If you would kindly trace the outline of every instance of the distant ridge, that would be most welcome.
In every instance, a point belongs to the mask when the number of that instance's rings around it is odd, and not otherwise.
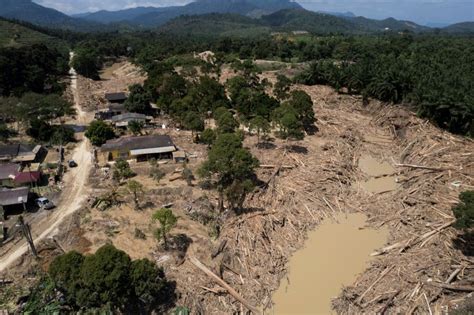
[[[43,26],[67,29],[80,30],[86,30],[93,29],[91,23],[78,19],[70,17],[65,14],[53,9],[44,7],[35,3],[30,0],[1,0],[0,7],[0,16],[10,19],[16,19]]]
[[[257,18],[263,15],[273,13],[283,9],[298,8],[302,8],[298,3],[288,0],[199,0],[183,6],[166,7],[162,8],[145,7],[141,7],[113,12],[103,11],[87,14],[82,14],[81,17],[91,21],[106,23],[117,22],[127,22],[135,25],[148,26],[159,26],[173,19],[183,15],[198,15],[212,13],[226,13],[237,14]]]
[[[463,22],[461,23],[457,23],[449,26],[442,29],[442,31],[446,33],[461,34],[474,34],[474,22]]]
[[[357,16],[350,12],[341,13],[335,12],[314,12],[303,9],[297,2],[289,0],[198,0],[183,6],[158,7],[141,7],[117,11],[100,11],[69,16],[56,10],[44,7],[29,0],[1,0],[0,17],[25,21],[42,27],[88,32],[97,32],[145,29],[159,28],[160,32],[199,34],[209,32],[208,36],[215,34],[230,34],[249,35],[251,30],[256,34],[283,31],[305,31],[317,34],[339,33],[344,34],[363,34],[385,32],[396,32],[409,31],[417,33],[436,31],[430,27],[419,25],[413,22],[397,20],[393,18],[378,20]],[[437,29],[440,33],[457,35],[473,33],[472,22],[464,22]],[[251,19],[244,20],[238,19],[236,15]]]

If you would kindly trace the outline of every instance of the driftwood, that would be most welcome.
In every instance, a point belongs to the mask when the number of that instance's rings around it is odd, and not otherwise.
[[[359,304],[361,303],[363,298],[378,282],[391,271],[394,267],[395,266],[389,266],[391,267],[387,267],[381,274],[363,293],[357,300],[358,305]]]
[[[398,248],[403,247],[403,251],[404,250],[418,243],[431,237],[445,229],[451,226],[455,221],[456,220],[452,220],[436,229],[426,233],[422,235],[412,242],[411,239],[405,240],[391,245],[383,248],[379,251],[374,252],[370,255],[372,256],[376,256],[384,254],[394,249]]]
[[[444,283],[430,282],[426,282],[426,284],[433,286],[439,287],[440,288],[449,290],[453,291],[470,292],[474,292],[474,286],[464,285],[453,285]]]
[[[395,164],[395,166],[400,167],[412,168],[417,169],[422,169],[436,171],[445,171],[452,170],[449,168],[443,168],[424,166],[420,165],[404,164]]]
[[[228,293],[241,303],[248,309],[254,313],[257,314],[261,314],[261,313],[256,307],[252,305],[243,298],[237,291],[227,284],[224,280],[219,277],[209,269],[196,258],[194,257],[190,257],[189,259],[191,263],[202,271],[216,282],[222,287],[227,290]]]
[[[213,259],[217,257],[224,249],[227,243],[227,239],[224,239],[220,244],[218,248],[213,252],[211,256],[212,258]]]
[[[462,270],[462,268],[460,267],[456,269],[448,278],[445,283],[448,284],[450,284]]]
[[[279,167],[282,169],[291,169],[295,168],[295,166],[289,165],[284,165],[280,166],[267,164],[263,164],[265,165],[261,165],[258,167],[265,169],[273,169]]]

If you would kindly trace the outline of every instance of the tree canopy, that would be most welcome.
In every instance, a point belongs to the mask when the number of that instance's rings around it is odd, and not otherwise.
[[[169,285],[162,270],[150,261],[146,259],[132,261],[126,253],[117,249],[112,245],[103,245],[95,254],[84,256],[74,251],[61,255],[54,259],[49,268],[49,275],[53,281],[55,288],[64,294],[66,305],[75,310],[91,310],[95,309],[130,310],[139,308],[151,310],[156,308],[156,303],[162,303],[171,298],[169,294]]]
[[[115,138],[115,133],[112,127],[103,121],[95,120],[88,126],[85,135],[90,140],[92,144],[96,146],[100,146],[108,140]]]
[[[252,180],[255,176],[254,170],[259,164],[258,160],[252,156],[252,155],[247,149],[243,148],[242,139],[238,134],[232,133],[225,133],[218,136],[209,151],[208,160],[203,163],[199,170],[200,177],[210,178],[214,178],[216,182],[217,188],[220,194],[219,207],[222,211],[223,207],[223,199],[225,191],[228,190],[227,198],[231,207],[236,206],[235,202],[236,191],[240,192],[238,206],[241,206],[243,202],[242,197],[245,199],[246,194],[254,187]]]

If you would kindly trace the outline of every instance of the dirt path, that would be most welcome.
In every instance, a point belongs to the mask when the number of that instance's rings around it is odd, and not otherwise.
[[[69,170],[64,177],[63,182],[64,187],[61,196],[61,200],[57,203],[57,208],[47,214],[49,215],[39,217],[38,221],[34,220],[29,222],[32,227],[32,234],[36,244],[46,238],[54,235],[58,233],[62,223],[67,217],[81,208],[81,204],[86,200],[88,193],[88,177],[92,164],[91,147],[87,139],[83,138],[73,152],[73,159],[78,163],[78,167]],[[76,123],[85,125],[92,120],[91,115],[83,111],[79,102],[79,97],[77,89],[77,74],[72,67],[70,71],[71,81],[71,85],[74,96],[74,102],[77,113]],[[0,272],[5,270],[9,265],[19,258],[29,250],[26,242],[20,242],[3,257],[0,258]],[[71,60],[74,54],[71,53]]]

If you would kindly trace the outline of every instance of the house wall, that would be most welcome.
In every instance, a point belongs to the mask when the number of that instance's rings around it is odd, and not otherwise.
[[[144,162],[154,158],[159,160],[164,159],[173,159],[172,153],[150,154],[135,156],[130,155],[130,152],[124,154],[117,150],[113,151],[105,152],[98,152],[98,161],[99,165],[104,165],[109,162],[114,161],[120,158],[129,160],[134,159],[138,162]]]

